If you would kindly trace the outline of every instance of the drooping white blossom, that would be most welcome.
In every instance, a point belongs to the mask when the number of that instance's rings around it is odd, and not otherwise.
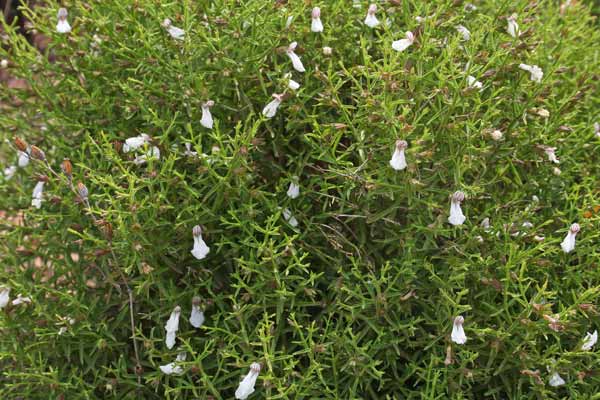
[[[560,376],[558,372],[555,371],[555,372],[551,374],[551,376],[549,380],[549,385],[553,387],[556,387],[564,385],[566,383],[564,379]]]
[[[213,119],[210,111],[210,107],[214,106],[214,101],[210,100],[202,104],[201,108],[202,110],[201,125],[209,129],[213,129]]]
[[[30,304],[32,301],[30,297],[25,297],[20,294],[10,303],[15,306],[22,304]]]
[[[29,154],[25,152],[19,150],[17,154],[18,154],[18,159],[17,163],[18,167],[23,168],[27,166],[29,164],[30,158]]]
[[[448,219],[451,225],[457,226],[462,225],[466,219],[462,211],[461,207],[461,203],[465,198],[465,194],[460,191],[456,191],[452,196],[451,200],[450,215]]]
[[[124,153],[129,153],[127,152],[133,151],[141,147],[150,142],[150,138],[147,134],[143,133],[138,136],[126,139],[122,149]]]
[[[160,160],[160,151],[158,147],[154,146],[153,146],[149,149],[148,149],[146,153],[138,156],[132,161],[136,165],[141,165],[146,163],[150,158],[154,158],[155,159]]]
[[[395,170],[399,171],[405,169],[407,166],[404,150],[408,147],[408,143],[404,140],[397,140],[395,145],[395,149],[393,154],[389,162],[390,166]]]
[[[279,94],[275,93],[272,95],[273,99],[273,100],[265,106],[262,112],[264,116],[268,118],[272,118],[276,115],[278,108],[283,100],[283,94]]]
[[[564,252],[567,253],[571,252],[575,248],[576,238],[577,233],[581,230],[579,224],[575,223],[570,226],[570,228],[564,240],[561,243],[561,247]]]
[[[166,335],[165,342],[168,349],[172,349],[175,343],[177,331],[179,330],[179,321],[181,312],[181,308],[177,305],[172,312],[165,326]]]
[[[43,181],[38,181],[33,190],[32,194],[32,198],[31,205],[36,208],[41,208],[41,204],[43,199],[43,191],[45,182]]]
[[[295,91],[296,89],[297,91],[300,87],[300,84],[292,79],[292,75],[291,73],[287,73],[284,75],[284,79],[286,79],[288,83],[288,88]]]
[[[186,156],[191,157],[197,157],[198,155],[198,153],[197,152],[192,150],[192,144],[188,142],[187,141],[184,145],[186,149],[183,154]]]
[[[162,26],[167,29],[168,32],[173,39],[179,40],[183,40],[185,35],[185,31],[182,29],[172,25],[172,21],[168,18],[167,18],[162,21]]]
[[[184,352],[180,352],[177,356],[175,361],[167,364],[159,366],[160,369],[164,374],[169,375],[173,374],[178,375],[182,374],[183,373],[183,369],[181,365],[179,365],[179,363],[185,361],[188,355]]]
[[[323,32],[324,28],[322,23],[320,17],[321,12],[319,7],[314,7],[311,16],[312,16],[311,31],[316,33],[321,32]]]
[[[282,214],[284,218],[292,227],[296,227],[298,226],[298,222],[296,218],[292,215],[291,211],[287,208],[285,208],[282,213]]]
[[[295,53],[295,49],[297,48],[297,42],[292,42],[288,47],[286,51],[286,53],[292,62],[293,67],[296,71],[301,72],[305,72],[305,69],[299,56]]]
[[[542,146],[539,147],[544,151],[547,156],[549,161],[555,163],[555,164],[559,164],[560,162],[555,153],[556,149],[556,147]]]
[[[298,176],[293,176],[288,188],[287,192],[287,196],[292,199],[299,197],[300,193],[300,187],[298,183]]]
[[[204,259],[211,249],[207,246],[202,237],[202,228],[197,224],[193,229],[193,237],[194,243],[191,252],[194,257],[199,260]]]
[[[467,83],[469,88],[473,88],[482,90],[483,86],[482,82],[479,81],[474,77],[470,75],[465,79],[467,79]]]
[[[520,32],[519,27],[517,21],[516,23],[517,14],[513,14],[507,18],[507,33],[514,38],[520,36]]]
[[[68,21],[67,22],[68,11],[64,8],[60,8],[57,14],[58,22],[56,26],[56,29],[58,33],[67,33],[71,32],[71,27]]]
[[[12,179],[15,174],[17,170],[17,166],[13,165],[12,166],[6,167],[3,171],[3,173],[5,180],[9,180]]]
[[[392,49],[397,50],[395,51],[401,52],[405,50],[414,43],[415,39],[415,37],[413,33],[409,31],[405,32],[405,37],[406,38],[398,40],[392,42]]]
[[[379,26],[379,21],[376,16],[377,9],[377,5],[375,4],[371,4],[368,9],[366,18],[365,18],[364,22],[367,26],[371,28],[375,28],[378,24]]]
[[[590,351],[597,342],[598,338],[598,333],[596,329],[592,334],[588,332],[584,338],[584,342],[581,347],[581,350],[586,351]]]
[[[8,304],[10,297],[9,298],[10,292],[10,287],[0,287],[0,310],[4,308]]]
[[[240,383],[235,393],[235,398],[239,400],[244,400],[248,398],[255,390],[255,385],[261,369],[260,363],[253,362],[250,367],[250,370]]]
[[[541,68],[536,65],[529,65],[521,63],[519,66],[520,69],[527,71],[530,73],[530,80],[531,80],[537,83],[540,83],[543,77],[543,72]]]
[[[195,296],[192,300],[192,309],[189,321],[192,326],[196,328],[200,328],[203,324],[205,319],[204,314],[200,306],[200,298]]]
[[[471,37],[471,33],[470,32],[466,27],[462,25],[459,25],[455,27],[456,29],[462,36],[463,41],[469,41]]]
[[[451,339],[454,343],[459,344],[465,344],[467,340],[466,334],[465,334],[463,326],[464,322],[464,317],[458,316],[454,318],[452,331],[451,334]]]

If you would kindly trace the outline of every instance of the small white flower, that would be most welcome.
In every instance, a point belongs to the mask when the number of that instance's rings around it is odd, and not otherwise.
[[[330,47],[326,46],[325,45],[322,49],[324,55],[327,56],[331,56],[333,51],[334,50]]]
[[[179,40],[183,40],[185,35],[185,31],[183,29],[176,27],[172,25],[172,21],[168,18],[167,18],[163,20],[162,26],[167,29],[168,32],[173,39]]]
[[[589,331],[584,338],[584,342],[580,348],[584,351],[588,351],[592,349],[593,347],[597,342],[598,338],[598,333],[596,329],[594,332],[590,334]]]
[[[68,21],[67,22],[68,11],[64,8],[60,8],[57,14],[58,22],[56,26],[56,29],[58,33],[67,33],[71,32],[71,27]]]
[[[465,194],[460,191],[456,191],[452,196],[451,200],[450,215],[448,219],[451,225],[457,226],[462,225],[466,219],[462,211],[460,203],[465,199]]]
[[[534,227],[533,223],[529,222],[530,221],[525,221],[524,223],[523,221],[522,227],[527,228],[525,229],[530,229]]]
[[[276,94],[276,93],[272,95],[273,99],[272,101],[265,106],[262,112],[264,116],[268,118],[272,118],[276,115],[278,108],[283,100],[283,94]]]
[[[550,161],[556,164],[559,164],[560,162],[555,153],[556,149],[556,147],[542,146],[541,148],[543,149],[547,156],[549,161]]]
[[[552,171],[554,175],[559,176],[560,176],[562,172],[561,172],[560,168],[556,167],[554,167]]]
[[[457,344],[465,344],[467,340],[466,334],[465,334],[463,326],[464,321],[464,317],[458,316],[454,319],[453,326],[451,336],[452,341]]]
[[[17,160],[18,167],[22,168],[26,167],[29,163],[30,159],[29,154],[25,152],[19,150],[18,153],[18,162]]]
[[[502,139],[503,137],[503,133],[499,130],[495,130],[490,133],[490,136],[493,140],[498,141]]]
[[[36,208],[41,208],[41,205],[43,197],[43,191],[45,182],[43,181],[38,181],[33,190],[32,194],[32,198],[31,205]]]
[[[175,362],[172,362],[168,364],[159,366],[160,369],[164,374],[169,375],[173,374],[178,375],[182,374],[183,373],[183,369],[178,363],[186,360],[187,354],[184,352],[182,352],[177,355]]]
[[[191,157],[197,157],[198,153],[194,151],[192,151],[192,147],[191,143],[187,142],[183,144],[184,145],[186,149],[183,154],[186,156]]]
[[[368,9],[366,18],[365,18],[364,22],[367,26],[371,28],[375,28],[378,24],[379,26],[379,21],[376,16],[377,8],[376,4],[371,4]]]
[[[296,176],[295,175],[289,185],[289,187],[287,191],[287,196],[292,199],[299,197],[300,193],[300,188],[298,184],[298,177]]]
[[[513,14],[507,18],[507,24],[508,22],[507,29],[507,33],[514,38],[520,36],[520,32],[519,27],[516,21],[517,15]]]
[[[390,166],[395,170],[399,171],[405,169],[407,166],[404,150],[408,147],[408,143],[404,140],[397,140],[395,146],[395,150],[389,162]]]
[[[192,326],[196,328],[200,328],[203,324],[205,319],[204,314],[200,307],[200,298],[195,296],[192,300],[192,309],[189,321]]]
[[[316,33],[321,32],[323,32],[324,28],[320,18],[320,8],[318,7],[314,7],[312,11],[312,16],[311,31]]]
[[[305,72],[305,69],[299,57],[294,51],[297,47],[297,42],[292,42],[288,47],[286,51],[286,53],[292,62],[293,67],[296,71],[301,72]]]
[[[0,310],[4,308],[8,304],[10,297],[9,298],[10,292],[10,287],[0,287]]]
[[[202,228],[197,224],[193,229],[193,237],[194,243],[191,252],[194,257],[199,260],[204,259],[211,249],[207,246],[202,237]]]
[[[298,222],[296,218],[292,215],[291,211],[287,208],[285,208],[282,213],[282,214],[284,218],[292,227],[296,227],[298,226]]]
[[[171,349],[175,343],[177,331],[179,330],[179,321],[181,312],[181,308],[177,305],[172,312],[168,321],[165,326],[166,333],[166,337],[165,341],[167,348]]]
[[[235,393],[235,398],[239,400],[244,400],[248,398],[255,390],[255,384],[261,369],[260,363],[253,362],[250,367],[250,370],[240,383]]]
[[[474,88],[482,90],[483,86],[482,82],[478,81],[477,80],[476,78],[470,75],[468,76],[467,77],[467,83],[469,88]]]
[[[158,160],[160,160],[160,151],[158,147],[154,146],[152,146],[145,154],[138,156],[132,162],[136,165],[141,165],[146,163],[150,158],[154,158]]]
[[[295,91],[296,89],[297,91],[300,87],[300,84],[292,79],[292,75],[291,73],[287,73],[284,75],[284,79],[287,79],[288,83],[288,88]]]
[[[122,149],[124,153],[129,153],[127,152],[133,151],[141,147],[150,142],[150,138],[147,134],[143,133],[138,136],[126,139]]]
[[[202,104],[201,109],[202,107],[202,117],[200,122],[202,126],[207,127],[205,128],[212,129],[213,127],[213,119],[210,111],[210,107],[214,106],[214,101],[210,100]]]
[[[551,376],[549,380],[549,385],[553,387],[556,387],[564,385],[566,383],[564,379],[557,373],[559,372],[554,372]]]
[[[469,41],[471,37],[471,33],[470,32],[467,28],[462,25],[458,25],[457,27],[456,25],[456,29],[462,36],[463,41]]]
[[[14,166],[10,166],[4,169],[3,173],[6,180],[8,180],[12,179],[15,174],[17,170],[17,166],[13,165]]]
[[[593,126],[594,128],[594,132],[596,137],[600,137],[600,124],[599,122],[595,122]]]
[[[536,65],[519,64],[519,68],[526,71],[530,72],[530,80],[531,80],[537,83],[540,83],[543,77],[543,70]]]
[[[8,68],[9,63],[8,60],[4,59],[3,58],[0,62],[0,67],[1,69],[5,69]]]
[[[484,230],[484,231],[489,232],[490,230],[490,221],[489,217],[487,217],[483,219],[480,225]]]
[[[395,41],[393,41],[392,45],[392,49],[397,50],[395,51],[401,52],[405,50],[414,43],[415,39],[414,35],[412,32],[408,31],[405,33],[405,37],[406,38]]]
[[[567,253],[571,252],[575,248],[576,238],[577,233],[580,231],[580,226],[576,223],[575,223],[570,226],[570,228],[564,240],[561,243],[561,247],[564,252]]]
[[[23,296],[19,294],[11,303],[11,304],[17,306],[15,305],[26,304],[30,304],[32,301],[30,297],[23,297]]]

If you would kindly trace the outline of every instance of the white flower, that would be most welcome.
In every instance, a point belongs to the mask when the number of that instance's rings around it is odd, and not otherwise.
[[[212,129],[213,127],[213,120],[212,116],[210,112],[210,107],[214,106],[214,101],[210,100],[202,104],[201,109],[202,107],[202,117],[200,122],[202,126],[207,127],[205,128]]]
[[[503,133],[499,130],[495,130],[490,133],[490,136],[493,140],[498,141],[502,139],[503,137]]]
[[[17,170],[17,166],[13,165],[14,166],[10,166],[4,169],[3,173],[6,180],[10,180],[15,174]]]
[[[542,148],[546,154],[548,158],[548,160],[556,164],[559,164],[560,162],[555,153],[556,149],[556,147],[554,147],[542,146]]]
[[[298,182],[298,177],[296,176],[295,175],[289,185],[289,187],[287,191],[287,196],[292,199],[299,197],[300,193],[300,188],[297,182]]]
[[[32,301],[30,297],[23,297],[23,296],[19,294],[11,303],[11,304],[17,306],[15,305],[26,304],[30,304]]]
[[[530,72],[530,79],[536,83],[540,83],[543,77],[543,72],[541,68],[540,68],[536,65],[519,64],[519,68],[526,71]]]
[[[393,41],[392,45],[392,49],[397,50],[395,51],[401,52],[403,51],[413,44],[415,40],[414,34],[412,32],[408,31],[405,34],[405,39],[401,39],[396,41]]]
[[[276,94],[276,93],[272,95],[273,99],[272,101],[265,106],[262,112],[265,117],[270,118],[274,117],[276,115],[278,108],[280,105],[283,99],[283,94]]]
[[[150,142],[150,138],[147,134],[143,133],[138,136],[129,138],[125,140],[125,142],[123,146],[123,152],[126,153],[133,151],[141,147]]]
[[[8,68],[9,62],[8,64],[8,60],[4,59],[3,58],[0,62],[0,67],[1,69],[5,69]]]
[[[594,132],[596,137],[600,137],[600,124],[599,122],[595,122],[593,126],[594,128]]]
[[[136,165],[141,165],[146,163],[148,159],[153,158],[160,160],[160,151],[158,147],[154,146],[153,146],[144,154],[136,157],[132,162]]]
[[[457,27],[456,25],[456,30],[462,35],[463,41],[469,41],[471,37],[471,33],[470,32],[467,28],[462,25],[458,25]]]
[[[184,352],[182,352],[177,355],[175,362],[172,362],[168,364],[159,366],[160,369],[164,374],[169,375],[174,374],[179,375],[183,373],[183,369],[179,364],[178,366],[178,362],[182,362],[186,360],[187,354]]]
[[[171,20],[167,18],[163,20],[162,26],[165,27],[172,38],[178,40],[183,40],[185,35],[185,31],[183,29],[173,26]]]
[[[451,200],[450,215],[448,219],[451,224],[457,226],[462,225],[466,219],[461,209],[460,203],[465,199],[465,194],[460,191],[456,191],[452,196]]]
[[[553,387],[556,387],[564,385],[566,383],[562,377],[557,373],[559,372],[554,372],[551,376],[549,380],[549,385]]]
[[[329,56],[332,55],[333,49],[331,47],[325,46],[322,49],[323,53],[325,56]]]
[[[284,218],[292,227],[296,227],[298,226],[298,222],[296,218],[292,215],[291,211],[287,208],[285,208],[282,213],[282,214]]]
[[[399,171],[405,169],[407,166],[404,150],[409,146],[405,140],[397,140],[395,146],[395,150],[389,162],[390,166],[395,170]]]
[[[175,343],[177,331],[179,330],[179,320],[181,312],[181,308],[177,305],[172,312],[168,321],[165,326],[166,333],[166,337],[165,341],[167,348],[171,349]]]
[[[375,14],[377,12],[377,8],[376,4],[371,4],[368,9],[367,15],[364,21],[365,24],[371,28],[375,28],[379,23],[379,22]]]
[[[189,157],[197,157],[198,153],[194,151],[192,151],[192,148],[191,143],[187,142],[183,144],[184,145],[186,149],[183,154]]]
[[[517,15],[513,14],[507,18],[507,22],[508,24],[507,29],[507,33],[514,38],[520,36],[520,32],[519,27],[516,21]]]
[[[490,221],[489,217],[487,217],[483,219],[480,225],[484,230],[484,231],[489,232],[490,230]]]
[[[43,190],[45,182],[43,181],[38,181],[32,192],[32,198],[31,205],[36,208],[41,208],[41,206],[43,195]]]
[[[300,84],[292,79],[292,74],[290,73],[286,73],[283,78],[288,80],[288,88],[295,91],[296,89],[297,91],[300,87]]]
[[[476,78],[470,75],[468,76],[467,77],[467,83],[469,88],[474,88],[479,89],[481,90],[483,86],[482,82],[478,81],[477,80]]]
[[[324,30],[323,25],[320,18],[320,8],[318,7],[314,7],[312,11],[312,16],[311,31],[316,33],[321,32]]]
[[[204,322],[205,319],[204,314],[200,307],[200,298],[195,296],[192,300],[192,309],[189,321],[192,326],[196,328],[200,328]]]
[[[71,32],[71,27],[67,20],[68,12],[65,8],[60,8],[57,14],[58,22],[56,26],[56,29],[58,33],[67,33]]]
[[[592,334],[588,332],[584,338],[584,342],[581,347],[581,350],[586,351],[592,350],[593,346],[597,343],[598,337],[598,333],[596,329]]]
[[[285,28],[288,29],[291,25],[293,21],[294,17],[295,16],[288,16],[288,18],[286,20]]]
[[[453,325],[451,336],[451,339],[454,343],[459,344],[465,344],[467,340],[467,338],[463,328],[464,319],[465,318],[461,316],[457,316],[454,320]]]
[[[239,400],[244,400],[248,398],[255,390],[255,384],[261,369],[260,363],[253,362],[250,367],[250,370],[240,383],[235,393],[235,398]]]
[[[292,62],[293,67],[296,71],[301,72],[305,72],[305,69],[299,57],[294,51],[295,50],[297,46],[297,42],[292,42],[288,47],[286,51],[286,53]]]
[[[199,260],[204,259],[211,249],[207,246],[202,237],[202,228],[197,224],[193,229],[193,237],[194,243],[191,252],[194,257]]]
[[[0,309],[3,309],[7,305],[9,301],[10,287],[0,287]]]
[[[580,226],[576,223],[575,223],[570,226],[570,228],[564,240],[561,243],[561,247],[565,253],[569,253],[570,252],[575,248],[576,236],[577,234],[580,230]]]
[[[24,152],[19,150],[18,153],[18,163],[17,161],[18,167],[24,168],[29,164],[30,158],[28,154],[29,153]]]

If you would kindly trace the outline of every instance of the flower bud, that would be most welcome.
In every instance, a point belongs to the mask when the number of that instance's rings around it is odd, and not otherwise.
[[[87,200],[89,193],[87,188],[82,182],[78,182],[77,186],[77,190],[79,195],[83,200]]]
[[[34,145],[32,145],[30,149],[30,153],[31,157],[38,160],[45,161],[46,159],[45,153],[38,147]]]
[[[18,149],[19,150],[23,152],[27,152],[27,148],[28,148],[27,144],[25,141],[18,137],[14,137],[14,143],[15,145]]]
[[[72,165],[69,159],[64,159],[62,163],[61,164],[61,169],[66,176],[70,179],[71,179],[72,175]]]

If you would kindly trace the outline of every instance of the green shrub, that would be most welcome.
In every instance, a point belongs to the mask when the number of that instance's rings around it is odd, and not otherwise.
[[[43,55],[6,23],[3,51],[9,75],[27,80],[29,90],[1,89],[2,169],[17,163],[15,136],[43,150],[11,179],[0,179],[2,220],[0,285],[32,300],[31,304],[7,305],[0,313],[0,395],[3,399],[92,398],[231,398],[253,361],[263,366],[252,398],[485,399],[596,398],[600,380],[597,352],[581,350],[584,336],[599,325],[600,273],[598,269],[599,146],[593,126],[599,117],[600,34],[587,6],[573,5],[562,16],[556,1],[477,2],[475,11],[456,0],[379,2],[377,29],[365,27],[366,1],[134,1],[68,2],[70,34],[56,33],[56,8],[22,9],[32,28],[50,39]],[[175,347],[167,349],[164,327],[176,305],[182,309]],[[463,191],[464,226],[449,225],[450,195]],[[392,170],[389,163],[397,139],[408,141],[406,170]],[[196,224],[211,252],[201,261],[190,254]],[[574,221],[581,225],[575,250],[566,255],[559,245]],[[451,342],[453,319],[462,314],[468,341],[462,345]],[[196,295],[207,319],[200,329],[193,328],[188,320]],[[280,107],[271,120],[261,114],[272,95],[286,92]],[[294,72],[286,50],[293,41],[307,72]],[[181,374],[166,375],[159,369],[186,351]],[[392,50],[392,41],[404,38],[406,30],[415,33],[416,41],[402,53]],[[310,32],[312,6],[321,6],[324,33]],[[125,152],[124,141],[145,133],[152,139],[138,150]],[[40,209],[31,206],[32,190],[40,178],[46,180]],[[203,103],[214,100],[212,130],[201,125]],[[184,41],[172,38],[162,24],[166,17],[185,31]],[[506,17],[515,12],[522,36],[508,36]],[[538,84],[518,64],[541,66],[544,76]],[[156,147],[161,154],[138,166],[133,160]],[[297,180],[301,189],[298,198],[287,197],[288,184]],[[555,147],[560,164],[549,162],[543,146]],[[72,163],[72,181],[59,167],[65,157]],[[554,371],[567,382],[558,388],[548,385]],[[455,28],[460,23],[472,33],[467,42]],[[287,90],[289,72],[301,87]],[[483,84],[481,90],[468,83],[468,75]],[[490,229],[479,226],[488,217]]]

